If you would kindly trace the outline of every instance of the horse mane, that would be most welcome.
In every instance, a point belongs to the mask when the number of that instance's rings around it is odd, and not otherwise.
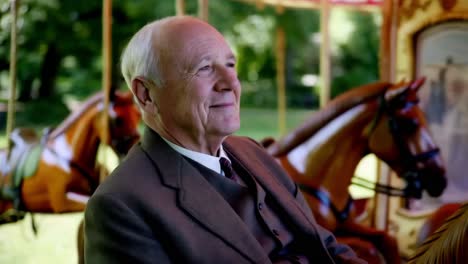
[[[468,254],[467,250],[468,246],[468,203],[465,203],[450,217],[445,221],[443,225],[436,230],[433,234],[426,239],[422,245],[418,247],[414,255],[409,260],[408,264],[415,263],[413,264],[426,263],[468,263]]]
[[[56,128],[51,132],[49,138],[55,138],[60,135],[66,130],[73,124],[76,123],[77,118],[78,119],[91,107],[102,101],[104,97],[104,93],[101,91],[95,94],[88,99],[81,105],[79,109],[74,111]]]
[[[361,86],[352,89],[338,96],[327,104],[323,109],[315,113],[305,121],[303,125],[300,126],[278,141],[270,145],[267,150],[271,155],[276,156],[284,155],[302,143],[315,133],[325,125],[338,116],[350,109],[370,99],[375,98],[387,90],[391,84],[384,82],[378,82]]]

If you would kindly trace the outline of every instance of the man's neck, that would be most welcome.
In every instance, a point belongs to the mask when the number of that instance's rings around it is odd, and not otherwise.
[[[171,133],[166,129],[162,127],[158,126],[153,127],[149,126],[154,130],[161,136],[168,141],[183,148],[193,151],[213,156],[218,156],[220,148],[223,142],[226,137],[215,137],[210,139],[206,139],[205,137],[197,137],[192,135],[188,135],[183,133]]]

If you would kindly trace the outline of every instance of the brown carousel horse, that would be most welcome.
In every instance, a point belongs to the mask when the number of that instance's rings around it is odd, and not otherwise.
[[[356,168],[360,160],[369,153],[373,153],[391,167],[407,184],[403,190],[383,185],[375,184],[375,190],[394,195],[421,197],[422,191],[426,190],[431,196],[440,196],[446,185],[445,170],[437,147],[434,142],[428,129],[424,114],[418,106],[417,91],[425,80],[421,79],[407,84],[398,84],[378,83],[355,88],[334,99],[322,110],[316,113],[300,127],[296,129],[278,142],[273,142],[267,146],[267,151],[275,156],[301,188],[319,224],[333,232],[341,242],[346,243],[353,247],[359,255],[372,263],[380,263],[375,248],[380,251],[387,263],[400,263],[396,240],[385,232],[357,223],[354,203],[348,191]]]
[[[11,136],[12,147],[7,158],[5,149],[0,154],[0,214],[13,207],[18,210],[32,212],[52,212],[57,213],[79,211],[85,210],[85,202],[77,202],[77,197],[85,198],[90,196],[99,183],[99,170],[96,163],[98,148],[106,130],[103,123],[104,112],[103,93],[100,92],[85,101],[79,110],[75,111],[56,128],[45,134],[40,139],[31,129],[16,129]],[[108,110],[108,143],[117,154],[125,154],[129,149],[139,138],[139,133],[137,129],[140,119],[140,113],[134,104],[131,93],[118,93],[112,93]]]
[[[443,222],[441,226],[418,247],[408,263],[411,264],[435,264],[458,263],[468,263],[468,203],[463,204],[451,205],[448,207],[442,207],[444,211],[450,212],[450,211],[458,206],[458,209],[447,219]]]

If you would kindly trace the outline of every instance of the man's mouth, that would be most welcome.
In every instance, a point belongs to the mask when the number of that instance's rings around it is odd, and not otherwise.
[[[228,103],[218,103],[211,105],[211,108],[219,108],[228,107],[235,106],[235,103],[231,103],[227,102]]]

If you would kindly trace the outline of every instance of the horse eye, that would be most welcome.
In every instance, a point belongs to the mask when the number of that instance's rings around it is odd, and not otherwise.
[[[398,100],[395,103],[395,108],[398,109],[405,109],[408,105],[408,101],[407,103],[406,98],[402,98]]]
[[[404,109],[406,108],[408,104],[407,96],[406,94],[402,94],[392,99],[389,103],[390,109],[392,109],[394,111]]]

